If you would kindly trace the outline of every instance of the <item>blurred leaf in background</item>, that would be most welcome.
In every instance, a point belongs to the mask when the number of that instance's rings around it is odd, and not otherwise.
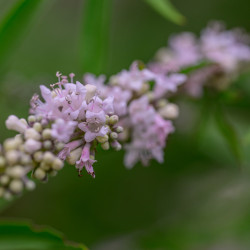
[[[12,54],[14,53],[16,48],[22,43],[22,39],[24,39],[24,32],[27,28],[32,22],[32,18],[36,16],[36,11],[40,8],[42,3],[46,2],[48,1],[36,0],[18,0],[10,9],[6,15],[0,19],[0,25],[0,71],[2,75],[6,66],[6,65],[10,59]]]
[[[29,225],[31,224],[25,223],[0,221],[0,249],[7,250],[49,250],[49,249],[53,250],[57,249],[64,250],[88,250],[85,246],[75,243],[68,242],[64,241],[62,235],[55,231],[49,228],[34,226]]]
[[[169,0],[145,0],[147,3],[161,15],[167,19],[177,24],[182,25],[185,23],[185,17],[181,14],[179,12],[171,3]]]

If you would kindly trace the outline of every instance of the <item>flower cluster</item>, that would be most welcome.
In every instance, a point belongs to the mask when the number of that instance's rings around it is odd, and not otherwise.
[[[163,162],[164,157],[163,152],[168,135],[174,131],[173,125],[171,120],[177,118],[179,111],[177,105],[168,102],[166,98],[172,93],[176,92],[178,88],[186,79],[186,75],[175,73],[167,74],[153,71],[145,67],[142,63],[135,61],[131,66],[129,70],[124,70],[115,75],[111,76],[106,85],[104,76],[96,77],[88,73],[83,77],[86,83],[94,85],[98,88],[100,94],[104,99],[111,95],[114,99],[114,111],[120,118],[119,124],[125,129],[119,138],[125,145],[126,153],[124,163],[129,169],[136,164],[136,162],[141,161],[143,165],[147,165],[151,159],[155,159],[159,162]]]
[[[24,188],[29,189],[33,189],[36,184],[27,176],[30,176],[41,181],[46,181],[49,175],[56,175],[58,171],[62,169],[66,159],[70,164],[75,165],[80,176],[84,167],[93,178],[95,176],[93,165],[96,161],[95,156],[96,148],[100,144],[103,149],[107,150],[111,147],[117,150],[121,150],[121,145],[118,141],[118,134],[122,132],[123,128],[117,124],[119,120],[118,116],[114,114],[113,101],[113,97],[102,99],[98,96],[96,87],[92,85],[84,85],[79,82],[73,83],[73,74],[70,75],[71,80],[69,83],[67,77],[57,73],[58,77],[58,82],[51,85],[52,91],[45,86],[41,86],[41,94],[44,101],[40,100],[38,95],[34,95],[31,100],[31,114],[27,120],[18,118],[12,115],[6,120],[6,127],[19,133],[15,138],[8,139],[4,142],[0,152],[0,197],[10,198],[16,194],[20,194]]]
[[[187,32],[174,36],[170,38],[168,47],[160,49],[156,54],[156,58],[155,62],[150,63],[150,68],[155,72],[161,72],[166,74],[170,72],[179,72],[194,67],[194,70],[190,70],[190,75],[184,87],[185,91],[189,94],[197,97],[202,95],[202,89],[204,85],[212,85],[219,89],[223,89],[232,81],[231,79],[236,77],[246,66],[249,66],[250,58],[250,45],[249,47],[250,38],[242,31],[238,29],[230,30],[226,30],[223,24],[219,22],[214,22],[201,32],[200,39],[197,39],[194,34]],[[202,68],[198,66],[202,64]]]

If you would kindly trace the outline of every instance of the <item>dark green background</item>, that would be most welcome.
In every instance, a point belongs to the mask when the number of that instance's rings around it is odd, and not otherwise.
[[[92,249],[231,249],[239,250],[250,248],[249,236],[250,230],[250,177],[248,171],[249,141],[246,136],[249,131],[249,107],[225,107],[228,117],[237,129],[244,147],[245,160],[241,171],[224,140],[215,128],[214,121],[210,118],[198,141],[193,128],[197,125],[200,108],[200,101],[194,102],[186,99],[178,101],[182,109],[181,115],[177,122],[178,131],[169,137],[165,158],[165,163],[161,165],[154,162],[146,168],[138,164],[133,170],[126,170],[123,164],[123,152],[99,152],[97,156],[98,162],[95,166],[96,180],[85,174],[81,179],[73,166],[66,166],[55,178],[51,178],[46,185],[38,184],[36,190],[26,194],[1,213],[1,217],[14,217],[31,219],[36,224],[49,225],[65,234],[68,239],[84,243]],[[65,74],[75,72],[78,80],[82,80],[82,75],[85,70],[80,64],[81,28],[85,1],[77,0],[57,0],[45,5],[32,22],[22,41],[13,52],[0,83],[0,103],[1,141],[14,134],[5,129],[4,122],[8,115],[13,114],[24,117],[28,115],[29,100],[34,92],[38,92],[40,84],[49,84],[56,80],[55,72],[59,70]],[[114,0],[110,30],[108,55],[103,73],[110,75],[128,67],[133,60],[138,59],[148,62],[159,47],[165,46],[169,35],[183,31],[191,31],[197,34],[211,20],[222,20],[230,27],[242,27],[250,32],[249,0],[212,0],[208,1],[194,0],[177,0],[172,2],[187,19],[186,26],[178,26],[166,20],[160,16],[141,0]],[[0,16],[1,18],[15,1],[0,0]],[[244,78],[243,84],[249,87],[250,81]]]

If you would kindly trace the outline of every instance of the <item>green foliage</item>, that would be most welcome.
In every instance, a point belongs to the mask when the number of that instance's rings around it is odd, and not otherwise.
[[[20,44],[23,37],[24,31],[31,22],[32,18],[36,12],[36,11],[43,1],[41,0],[19,0],[10,10],[6,15],[0,22],[0,56],[1,54],[0,60],[0,64],[1,72],[6,64],[7,60],[9,60],[10,56],[14,51]]]
[[[80,53],[82,57],[82,70],[85,72],[90,72],[98,74],[104,71],[105,64],[107,57],[109,32],[112,0],[107,0],[103,1],[97,0],[86,0],[84,7],[84,13],[82,33],[82,41],[81,49]]]
[[[11,250],[29,250],[37,249],[41,250],[56,249],[64,250],[83,249],[81,250],[87,249],[85,246],[77,244],[65,242],[60,234],[51,230],[51,229],[39,227],[35,227],[25,223],[11,222],[6,222],[2,221],[4,222],[0,222],[0,249]]]
[[[148,4],[160,14],[167,19],[177,24],[182,25],[185,23],[185,17],[181,14],[176,9],[171,3],[169,0],[145,0]]]

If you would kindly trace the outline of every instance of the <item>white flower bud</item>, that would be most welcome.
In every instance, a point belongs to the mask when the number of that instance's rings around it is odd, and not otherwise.
[[[33,126],[33,127],[37,132],[41,132],[42,131],[42,127],[41,123],[37,122],[35,122]]]
[[[53,161],[52,166],[52,168],[57,171],[61,170],[63,167],[64,166],[63,161],[58,158],[57,158]]]
[[[58,142],[56,145],[56,150],[59,151],[60,151],[64,148],[65,144],[61,142]]]
[[[50,165],[46,164],[48,163],[42,162],[41,163],[39,167],[45,171],[46,171],[46,172],[50,170]]]
[[[13,196],[9,191],[5,191],[3,196],[4,198],[5,199],[10,201],[13,197]]]
[[[30,191],[35,189],[35,183],[32,181],[31,180],[27,180],[25,183],[25,186],[27,190],[31,190]]]
[[[52,147],[52,142],[48,140],[43,142],[43,147],[46,149],[51,149]]]
[[[21,157],[21,161],[20,159],[21,163],[21,164],[26,165],[26,166],[30,164],[31,162],[31,157],[30,156],[26,154],[22,154]]]
[[[115,129],[117,133],[122,133],[124,131],[123,127],[119,126]]]
[[[67,158],[67,162],[72,165],[73,165],[75,164],[77,160],[79,160],[80,157],[82,152],[82,148],[80,147],[70,152],[70,154]]]
[[[3,144],[3,146],[6,152],[7,151],[17,149],[19,145],[17,141],[13,138],[12,138],[5,140]]]
[[[109,150],[110,147],[109,142],[104,142],[106,143],[101,144],[102,149],[105,150]]]
[[[114,125],[119,121],[119,117],[116,115],[112,115],[109,119],[109,124]]]
[[[43,152],[39,151],[37,152],[35,152],[34,155],[34,160],[37,162],[41,162],[43,158]]]
[[[103,143],[107,141],[108,141],[109,138],[108,135],[106,135],[102,137],[100,136],[96,137],[96,138],[98,142]]]
[[[6,126],[8,129],[18,131],[20,133],[24,133],[27,128],[27,124],[26,126],[22,121],[21,122],[19,118],[13,115],[11,115],[11,117],[10,115],[6,121]]]
[[[85,98],[87,103],[89,103],[91,99],[95,96],[97,89],[98,88],[94,85],[89,84],[85,85],[86,90],[86,92],[87,90]]]
[[[43,160],[45,163],[50,164],[53,162],[55,157],[51,152],[48,151],[44,153]]]
[[[44,129],[42,133],[43,140],[44,139],[46,140],[51,139],[51,129],[47,129],[49,128],[45,129]]]
[[[37,141],[33,139],[29,139],[25,142],[24,147],[25,151],[31,154],[35,152],[36,151],[40,150],[42,146],[41,142]]]
[[[116,132],[112,132],[111,134],[110,132],[110,137],[113,139],[117,139],[118,138],[118,134]]]
[[[6,172],[10,177],[15,178],[21,178],[26,174],[26,170],[24,169],[25,168],[19,165],[15,165],[17,166],[7,168]]]
[[[21,122],[28,127],[28,125],[27,121],[23,118],[21,118],[20,121]]]
[[[4,186],[8,184],[10,180],[10,179],[8,175],[4,175],[0,176],[0,183]]]
[[[175,104],[169,103],[168,105],[164,107],[159,110],[159,114],[164,118],[169,119],[174,119],[178,117],[179,113],[179,107]]]
[[[12,191],[14,193],[20,193],[23,189],[23,182],[20,180],[12,180],[10,183],[9,187],[10,191]]]
[[[34,177],[40,180],[44,180],[46,176],[46,172],[42,169],[41,168],[37,168],[34,173]]]
[[[30,115],[28,118],[28,122],[31,123],[37,122],[36,121],[36,117],[34,115]]]
[[[19,152],[15,150],[10,150],[12,151],[7,151],[5,157],[6,155],[6,159],[8,163],[8,164],[13,165],[18,162],[20,156],[20,152]]]
[[[28,139],[40,140],[41,136],[34,128],[30,128],[26,130],[25,133],[25,138]]]

